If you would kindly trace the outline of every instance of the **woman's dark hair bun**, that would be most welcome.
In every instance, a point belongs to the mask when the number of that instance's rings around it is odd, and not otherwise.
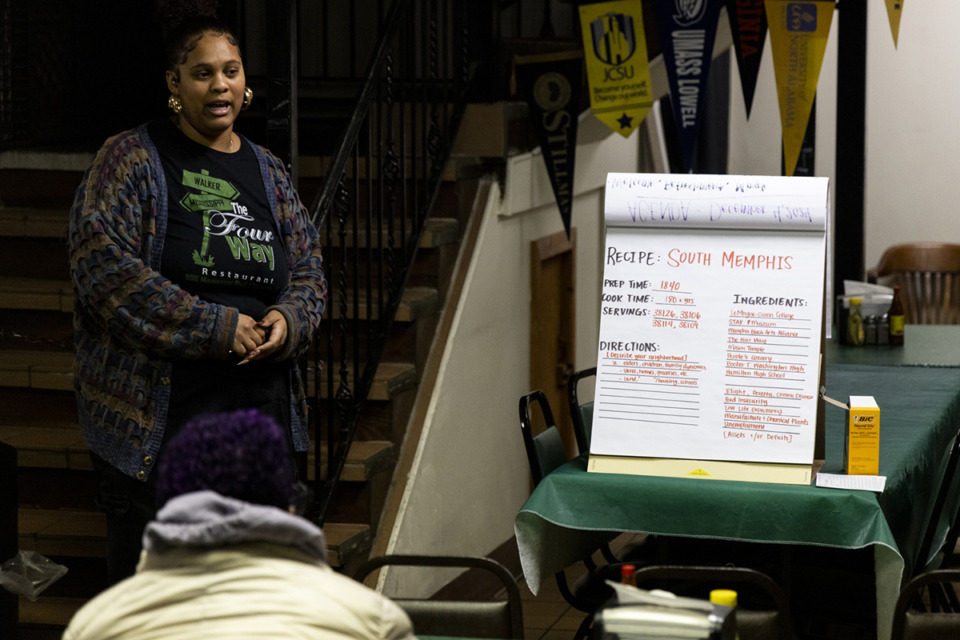
[[[186,60],[189,52],[193,50],[204,33],[212,32],[226,37],[235,46],[239,47],[238,39],[230,25],[218,17],[219,0],[157,0],[157,6],[164,37],[166,65],[168,70],[176,72],[178,66]]]
[[[157,8],[164,37],[167,38],[186,22],[190,22],[199,18],[211,20],[216,20],[220,4],[220,0],[157,0]]]

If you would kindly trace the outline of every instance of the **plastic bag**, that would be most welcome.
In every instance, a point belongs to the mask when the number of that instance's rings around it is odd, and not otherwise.
[[[679,597],[670,592],[659,590],[648,591],[607,580],[607,584],[613,589],[615,594],[594,615],[593,640],[640,640],[650,638],[682,638],[708,640],[731,640],[736,637],[736,620],[733,608],[694,598]]]
[[[59,564],[34,551],[20,550],[17,555],[0,565],[0,586],[15,594],[25,596],[31,601],[35,601],[38,595],[48,587],[59,579],[68,571],[67,567]]]

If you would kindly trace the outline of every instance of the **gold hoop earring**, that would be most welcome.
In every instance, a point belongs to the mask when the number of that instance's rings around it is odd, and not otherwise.
[[[182,104],[179,98],[175,95],[171,94],[168,100],[167,106],[176,114],[180,113],[182,109]]]
[[[250,106],[253,96],[253,91],[250,87],[246,87],[244,90],[242,103],[241,104],[241,110],[246,110]]]

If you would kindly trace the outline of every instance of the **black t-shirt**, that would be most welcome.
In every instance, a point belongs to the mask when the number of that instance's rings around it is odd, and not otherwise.
[[[236,153],[225,153],[211,149],[188,138],[167,119],[151,122],[148,130],[158,149],[166,177],[168,197],[168,218],[160,269],[164,276],[191,293],[209,301],[237,308],[244,313],[259,320],[285,287],[288,275],[282,240],[268,202],[256,155],[245,142]]]
[[[236,308],[258,321],[287,285],[288,268],[282,239],[268,201],[256,154],[244,141],[235,154],[216,151],[187,138],[169,119],[150,122],[147,129],[159,152],[167,185],[168,205],[167,224],[159,272],[185,290],[205,300]],[[183,423],[199,413],[257,408],[273,416],[283,426],[289,425],[289,365],[268,360],[237,366],[238,358],[223,360],[175,360],[165,439],[173,435]]]

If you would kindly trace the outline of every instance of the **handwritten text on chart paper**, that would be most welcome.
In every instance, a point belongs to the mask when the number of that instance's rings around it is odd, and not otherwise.
[[[597,445],[590,452],[660,457],[777,462],[809,462],[814,437],[823,310],[824,219],[825,198],[796,196],[796,183],[770,178],[618,174],[607,177],[607,230],[601,298],[601,318],[594,420]]]

